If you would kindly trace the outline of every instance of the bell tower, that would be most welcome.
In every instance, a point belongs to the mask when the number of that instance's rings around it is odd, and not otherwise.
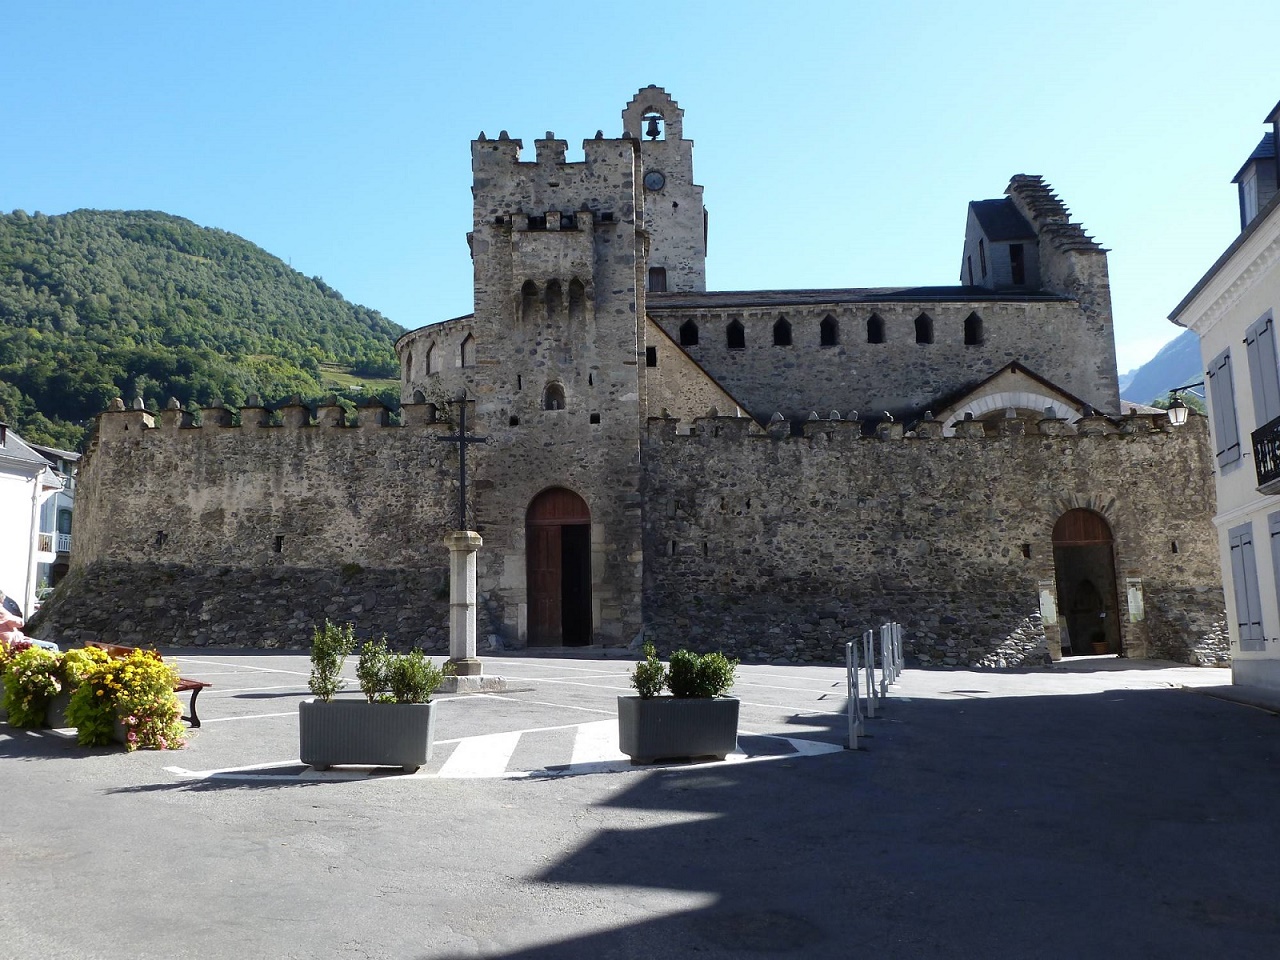
[[[646,289],[652,292],[701,292],[706,290],[705,261],[707,241],[707,219],[703,201],[703,188],[693,182],[692,141],[683,138],[683,111],[669,94],[660,87],[650,85],[637,93],[622,112],[624,136],[640,142],[641,180],[639,187],[643,194],[643,226],[648,242]]]

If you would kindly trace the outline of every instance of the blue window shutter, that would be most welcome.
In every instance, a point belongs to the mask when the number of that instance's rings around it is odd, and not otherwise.
[[[1240,441],[1234,404],[1234,389],[1229,350],[1223,352],[1210,363],[1208,372],[1209,384],[1209,399],[1214,429],[1214,436],[1219,467],[1223,468],[1241,459]]]
[[[1235,601],[1238,632],[1242,651],[1261,651],[1265,649],[1262,625],[1256,563],[1252,538],[1252,524],[1245,524],[1228,531],[1230,553],[1233,594]]]
[[[1245,337],[1256,421],[1255,428],[1263,426],[1280,416],[1280,368],[1277,364],[1277,354],[1272,311],[1268,311],[1257,321],[1249,327]]]

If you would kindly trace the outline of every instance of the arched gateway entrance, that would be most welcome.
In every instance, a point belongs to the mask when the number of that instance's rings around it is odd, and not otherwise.
[[[548,489],[537,495],[528,508],[526,520],[528,612],[528,641],[531,646],[576,646],[590,644],[592,636],[590,512],[584,500],[572,491],[559,487]]]
[[[1078,655],[1121,652],[1121,642],[1112,533],[1105,519],[1098,513],[1085,509],[1072,509],[1061,516],[1053,529],[1053,548],[1059,610],[1067,625],[1062,640],[1063,655]]]

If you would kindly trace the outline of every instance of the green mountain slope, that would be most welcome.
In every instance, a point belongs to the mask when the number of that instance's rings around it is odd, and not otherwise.
[[[319,278],[308,278],[241,237],[159,212],[81,210],[59,216],[0,214],[0,416],[31,441],[72,448],[80,441],[86,421],[102,410],[113,397],[143,396],[149,407],[160,406],[172,395],[185,404],[207,404],[216,398],[237,406],[252,392],[273,399],[292,394],[318,398],[332,379],[324,371],[339,370],[385,389],[398,372],[392,343],[404,331],[374,310],[349,303]]]

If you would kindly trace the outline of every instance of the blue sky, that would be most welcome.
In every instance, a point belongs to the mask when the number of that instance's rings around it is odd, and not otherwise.
[[[710,217],[708,284],[713,289],[956,284],[967,201],[999,196],[1013,173],[1043,174],[1090,233],[1109,248],[1120,370],[1139,364],[1180,331],[1164,318],[1239,231],[1232,177],[1263,133],[1263,118],[1280,97],[1280,71],[1273,66],[1280,5],[1272,2],[1077,2],[1073,4],[790,2],[632,4],[545,2],[467,4],[414,2],[22,3],[0,3],[0,87],[9,110],[0,149],[0,210],[157,209],[237,233],[409,328],[471,311],[469,140],[505,129],[529,145],[548,129],[569,140],[571,160],[597,129],[619,136],[621,108],[642,85],[660,84],[681,103]]]

